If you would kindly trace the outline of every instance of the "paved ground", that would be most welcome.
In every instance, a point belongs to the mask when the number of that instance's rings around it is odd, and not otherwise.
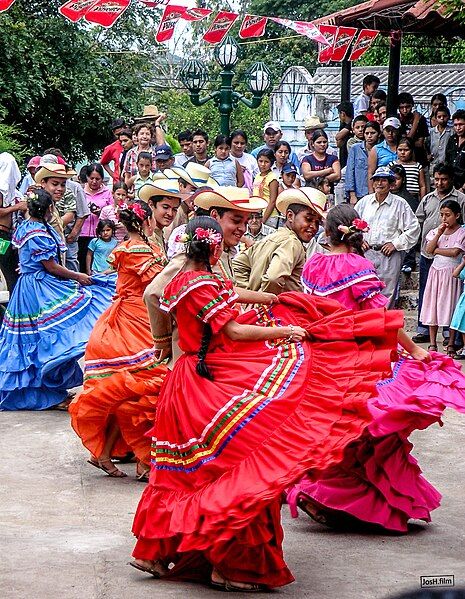
[[[2,599],[132,599],[144,597],[183,598],[201,598],[218,597],[218,592],[199,586],[156,581],[126,566],[134,542],[130,531],[133,515],[143,486],[131,477],[121,480],[110,479],[86,463],[86,453],[70,428],[67,413],[44,412],[40,413],[0,413],[1,472],[0,501],[0,537],[1,541],[0,586]],[[407,536],[393,537],[335,533],[305,519],[292,520],[284,508],[283,517],[286,534],[285,550],[288,562],[298,582],[272,594],[277,597],[328,599],[362,599],[381,598],[408,588],[418,588],[420,575],[455,574],[456,584],[465,584],[465,504],[464,500],[465,480],[465,420],[455,413],[448,413],[444,429],[437,426],[415,435],[416,450],[427,476],[444,494],[443,506],[434,514],[434,524],[422,526]],[[123,466],[132,474],[134,465]]]

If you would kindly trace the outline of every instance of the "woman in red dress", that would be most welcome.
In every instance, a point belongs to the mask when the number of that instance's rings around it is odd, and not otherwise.
[[[148,226],[151,210],[145,202],[139,201],[119,213],[119,218],[128,231],[129,239],[115,248],[109,258],[110,263],[118,273],[116,295],[113,302],[96,323],[86,348],[85,359],[84,388],[69,407],[72,425],[84,445],[92,453],[89,463],[99,468],[112,477],[126,477],[125,473],[116,467],[111,460],[111,456],[123,456],[129,452],[134,452],[138,460],[137,476],[140,481],[148,480],[150,457],[150,440],[145,435],[153,425],[157,396],[168,368],[158,363],[153,344],[147,310],[142,298],[145,288],[163,268],[166,262],[159,248],[149,242],[147,236],[150,232]]]
[[[152,452],[153,464],[149,482],[136,513],[133,530],[138,539],[131,565],[156,577],[204,581],[224,590],[256,591],[288,584],[294,580],[283,558],[280,516],[281,494],[308,470],[318,472],[342,460],[346,446],[360,437],[370,420],[366,405],[378,379],[389,369],[391,355],[402,320],[402,313],[371,310],[362,315],[342,309],[339,303],[295,293],[284,293],[275,306],[263,306],[239,316],[235,308],[236,297],[231,282],[211,273],[211,267],[220,257],[222,235],[218,223],[209,217],[194,218],[186,227],[186,266],[165,289],[160,305],[176,318],[179,329],[179,346],[184,353],[163,385],[158,405]]]

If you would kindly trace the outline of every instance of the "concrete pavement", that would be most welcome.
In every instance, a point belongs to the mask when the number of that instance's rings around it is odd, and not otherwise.
[[[157,581],[126,566],[134,543],[130,530],[132,519],[144,485],[134,481],[134,464],[121,466],[132,475],[126,479],[111,479],[86,463],[87,455],[71,428],[67,413],[49,412],[0,413],[1,480],[0,491],[0,536],[1,540],[0,591],[2,599],[138,599],[142,597],[188,599],[218,597],[218,592],[198,585]],[[465,461],[463,457],[465,442],[465,418],[448,411],[443,429],[436,425],[413,436],[415,452],[427,477],[444,495],[442,506],[433,515],[433,524],[420,526],[407,536],[382,536],[337,533],[311,522],[305,516],[293,521],[289,516],[287,508],[283,508],[286,557],[297,582],[273,593],[275,597],[329,599],[368,599],[383,598],[407,589],[418,589],[420,575],[455,575],[455,584],[465,586]]]

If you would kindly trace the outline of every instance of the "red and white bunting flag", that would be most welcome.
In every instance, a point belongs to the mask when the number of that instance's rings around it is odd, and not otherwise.
[[[85,13],[84,18],[87,22],[100,25],[106,28],[110,28],[123,13],[128,9],[131,0],[99,0]]]
[[[355,42],[351,53],[349,57],[349,61],[355,61],[359,59],[369,48],[375,39],[380,33],[378,30],[362,29],[359,34]]]
[[[59,13],[63,15],[66,18],[73,22],[79,21],[95,4],[97,4],[98,0],[70,0],[58,8]]]
[[[138,0],[141,2],[147,7],[150,8],[154,8],[162,6],[166,6],[168,4],[170,0]]]
[[[162,16],[155,38],[158,43],[162,43],[170,40],[174,34],[175,28],[180,18],[182,18],[184,13],[185,7],[173,6],[167,5]]]
[[[16,0],[0,0],[0,12],[2,12],[8,10],[15,1]]]
[[[199,8],[184,8],[184,13],[181,19],[193,22],[195,21],[199,21],[209,16],[213,12],[211,9]]]
[[[320,31],[312,22],[298,21],[292,21],[292,20],[274,17],[268,17],[272,20],[277,23],[290,28],[301,35],[305,36],[311,39],[316,42],[320,43],[324,45],[328,45],[328,44],[325,38],[320,32]]]
[[[244,39],[255,37],[260,37],[264,35],[268,19],[265,17],[247,14],[244,18],[239,32],[239,38]]]
[[[331,57],[331,61],[338,62],[343,60],[351,43],[355,36],[357,32],[357,28],[347,27],[339,27],[335,41],[334,40],[333,51]]]
[[[334,43],[337,36],[338,27],[333,25],[323,25],[325,24],[319,26],[319,30],[324,37],[326,41],[326,45],[320,44],[319,45],[318,62],[322,64],[328,63],[331,59],[332,53],[333,53]]]
[[[225,11],[221,11],[216,15],[209,28],[203,37],[203,40],[209,43],[216,44],[221,42],[239,16],[237,13],[234,13]]]

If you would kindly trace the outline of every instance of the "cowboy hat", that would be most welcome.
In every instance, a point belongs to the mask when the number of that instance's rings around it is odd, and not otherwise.
[[[150,181],[145,184],[139,189],[138,194],[139,199],[148,202],[149,199],[155,196],[169,198],[175,198],[182,199],[191,194],[180,193],[177,182],[172,179],[164,179],[160,179],[156,181]]]
[[[194,203],[197,207],[207,210],[214,207],[218,207],[247,212],[256,212],[265,209],[268,205],[267,201],[257,196],[250,196],[247,188],[239,188],[231,186],[222,186],[215,189],[201,189],[195,193],[193,197]]]
[[[143,113],[143,115],[139,117],[134,117],[134,121],[137,122],[143,122],[153,120],[155,120],[159,115],[160,114],[157,107],[154,105],[146,105],[148,106],[144,106]]]
[[[309,116],[309,117],[305,119],[302,128],[304,130],[313,130],[322,129],[327,127],[327,123],[325,122],[321,122],[319,116]]]
[[[49,163],[48,165],[40,166],[35,174],[34,179],[36,183],[41,183],[42,180],[53,177],[56,178],[60,178],[69,179],[76,175],[76,172],[72,169],[67,168],[66,165]]]
[[[327,201],[326,195],[317,189],[310,187],[305,187],[303,188],[290,188],[285,190],[279,194],[276,203],[276,207],[279,212],[284,215],[291,204],[298,204],[306,206],[314,211],[324,219],[326,216],[325,208]]]
[[[207,186],[211,187],[219,185],[210,175],[211,170],[202,165],[192,162],[188,162],[185,167],[174,166],[169,169],[165,169],[165,173],[168,178],[175,179],[181,178],[196,188]]]

